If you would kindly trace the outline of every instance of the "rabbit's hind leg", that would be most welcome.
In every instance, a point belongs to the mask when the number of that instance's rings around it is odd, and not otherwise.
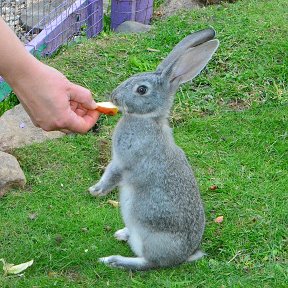
[[[155,267],[167,267],[176,266],[187,261],[188,255],[187,251],[189,248],[183,239],[183,238],[171,233],[165,233],[161,232],[155,233],[155,232],[148,237],[147,237],[143,243],[143,256],[149,263],[153,263]]]
[[[107,265],[108,266],[115,268],[120,268],[134,271],[137,270],[147,270],[151,268],[153,268],[151,264],[144,259],[146,258],[140,257],[125,257],[118,255],[111,255],[113,256],[104,257],[99,259],[99,261]]]
[[[125,228],[119,230],[115,232],[114,236],[117,240],[122,241],[128,241],[129,237],[129,231],[127,227],[123,227]]]

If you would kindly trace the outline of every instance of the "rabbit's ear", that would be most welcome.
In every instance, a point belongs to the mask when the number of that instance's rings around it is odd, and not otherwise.
[[[216,39],[214,39],[189,49],[180,57],[169,66],[162,72],[162,77],[166,78],[173,86],[174,84],[178,85],[193,79],[193,78],[199,74],[209,61],[214,53],[217,49],[219,45],[219,41]]]
[[[166,68],[178,58],[185,53],[188,49],[196,46],[213,39],[215,37],[215,33],[214,29],[210,28],[209,29],[205,29],[200,31],[195,32],[187,36],[174,47],[174,48],[169,54],[161,63],[158,67],[157,66],[156,72],[161,72]]]

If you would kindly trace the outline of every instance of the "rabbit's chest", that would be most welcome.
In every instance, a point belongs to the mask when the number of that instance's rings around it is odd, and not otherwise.
[[[114,139],[113,143],[115,151],[117,151],[117,153],[119,153],[124,150],[124,151],[128,151],[137,150],[137,146],[138,148],[139,144],[137,144],[137,139],[135,138],[135,134],[132,132],[128,133],[122,133],[124,134],[117,133]]]
[[[124,123],[120,123],[120,124],[114,132],[113,137],[113,153],[117,155],[117,159],[118,158],[125,162],[129,161],[129,162],[140,158],[145,156],[145,151],[149,146],[151,131],[149,136],[149,130],[144,128],[140,128],[140,126],[129,124]]]

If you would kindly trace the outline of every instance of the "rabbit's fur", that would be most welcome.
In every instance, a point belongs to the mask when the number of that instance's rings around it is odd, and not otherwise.
[[[113,143],[112,160],[98,183],[88,189],[93,196],[105,195],[118,185],[120,189],[120,205],[125,227],[115,233],[115,237],[120,240],[127,240],[137,257],[111,256],[99,259],[110,266],[124,268],[132,270],[145,270],[153,268],[174,266],[187,261],[192,261],[200,258],[205,254],[199,248],[205,225],[204,210],[195,178],[191,168],[183,151],[176,145],[167,119],[169,115],[175,93],[179,85],[192,79],[204,68],[218,47],[218,40],[212,40],[216,34],[213,29],[207,29],[192,34],[183,39],[163,61],[158,67],[156,72],[138,74],[125,81],[114,90],[111,96],[111,101],[118,106],[123,115],[117,125],[113,135]]]

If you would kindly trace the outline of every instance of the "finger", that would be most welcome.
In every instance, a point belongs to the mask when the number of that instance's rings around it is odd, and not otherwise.
[[[84,108],[83,105],[74,101],[70,101],[70,106],[71,110],[75,112],[78,115],[82,117],[87,114],[88,109]]]
[[[81,107],[79,107],[74,111],[77,115],[82,117],[87,114],[88,111],[96,111],[94,110],[88,110]]]
[[[72,111],[73,111],[78,115],[82,117],[83,116],[86,114],[87,114],[87,109],[82,106],[83,105],[74,101],[70,101],[70,107]]]
[[[89,110],[86,115],[82,116],[82,117],[71,111],[70,118],[67,122],[68,123],[66,129],[67,129],[73,132],[81,133],[85,133],[93,127],[97,121],[100,115],[100,113],[98,111],[94,110]]]
[[[70,100],[70,106],[71,110],[75,111],[77,108],[78,107],[78,103],[74,101]]]
[[[86,123],[87,127],[87,131],[89,130],[95,125],[101,114],[101,113],[97,112],[99,111],[94,110],[90,110],[86,112],[88,113],[87,114],[83,116],[83,118]]]
[[[95,101],[93,100],[91,92],[87,89],[81,86],[71,83],[70,94],[70,100],[80,103],[85,108],[91,110],[95,110],[97,107],[97,105]]]

